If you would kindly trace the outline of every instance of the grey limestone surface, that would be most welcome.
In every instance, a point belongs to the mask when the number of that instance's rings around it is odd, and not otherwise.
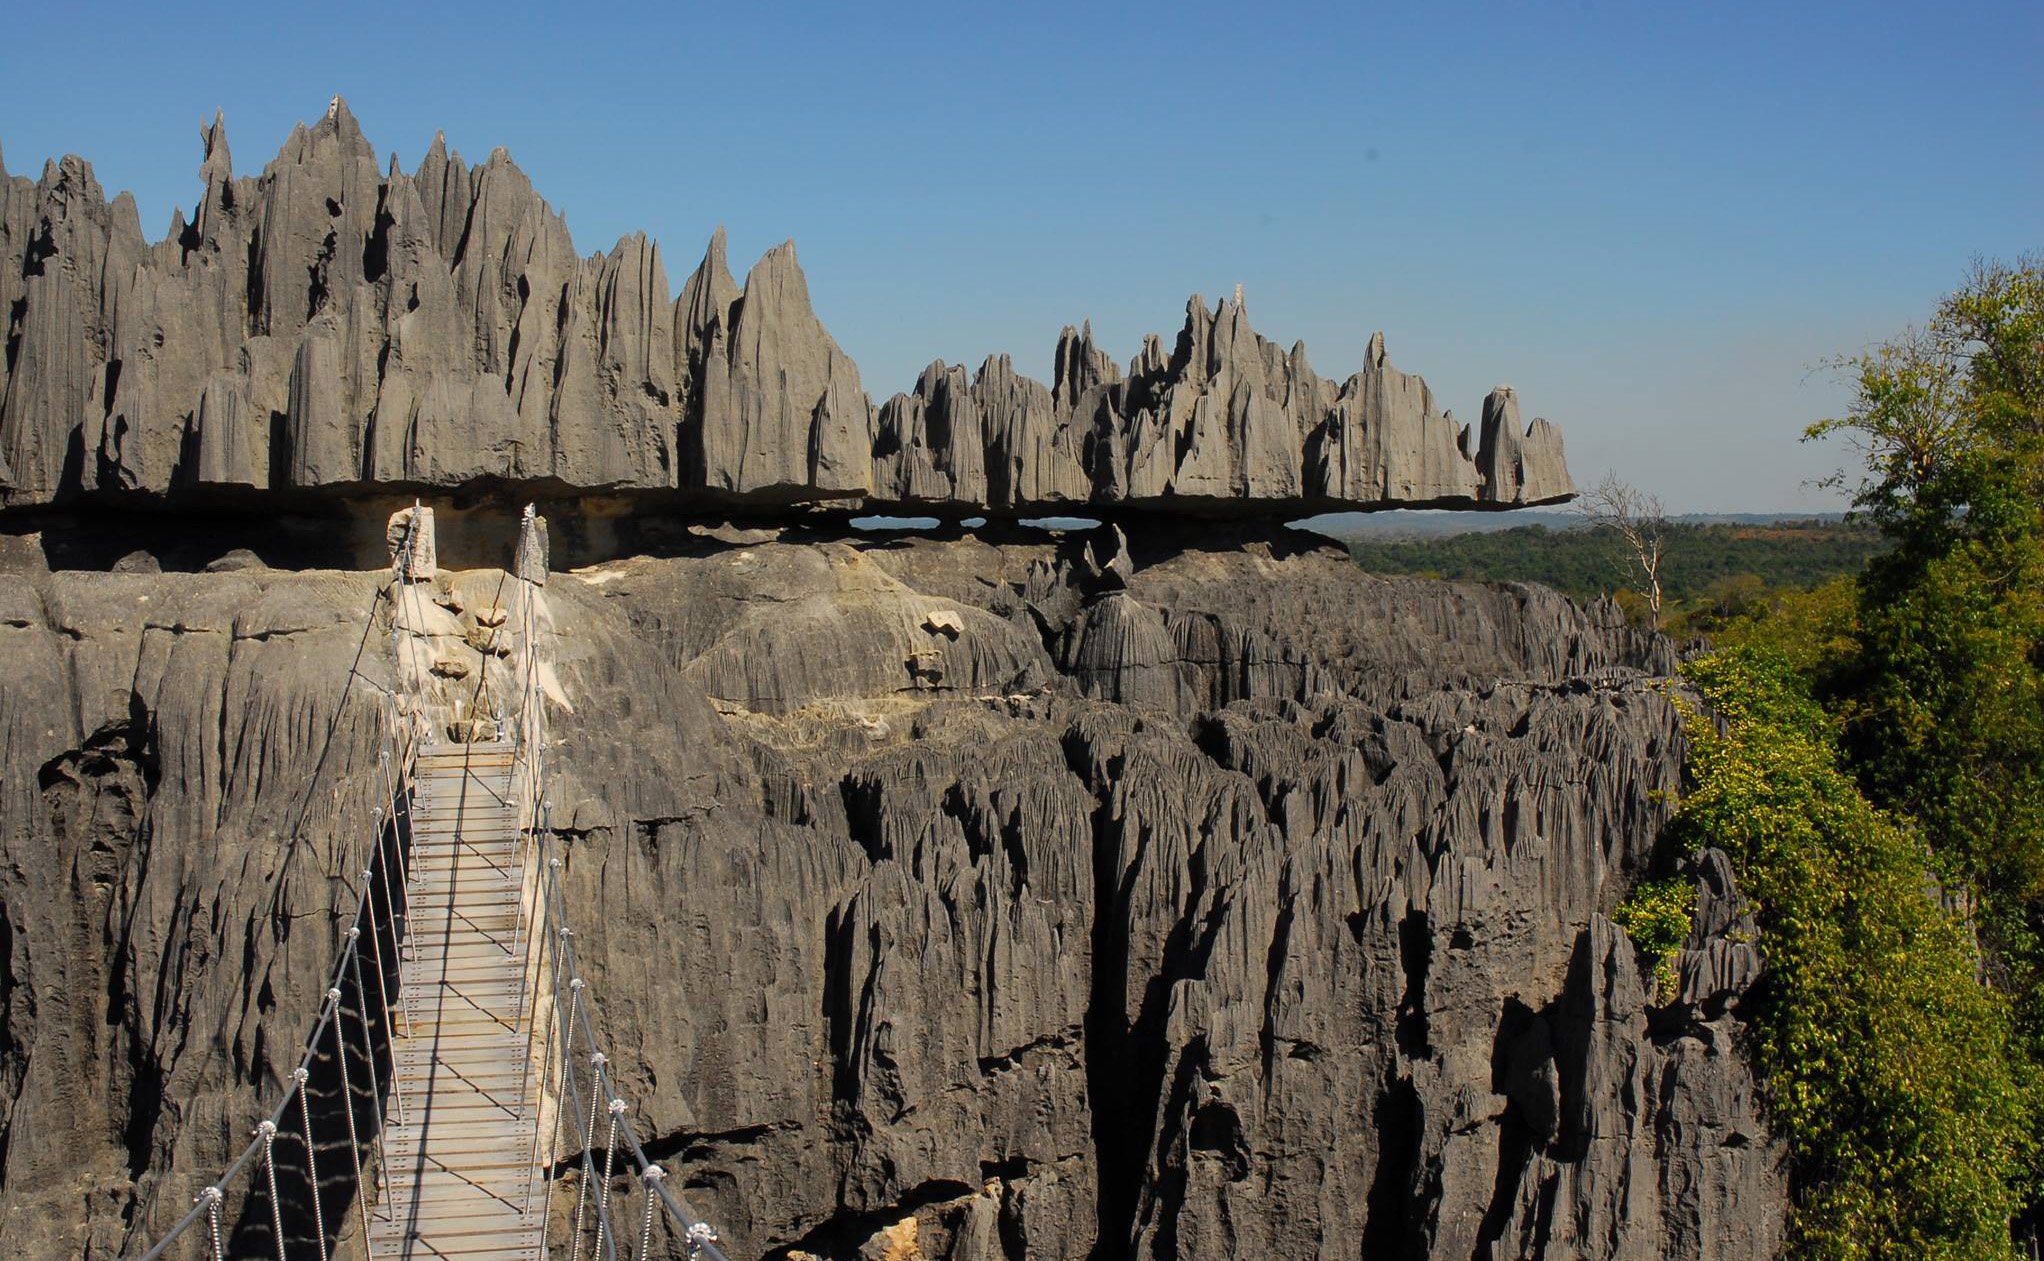
[[[75,157],[0,190],[0,1254],[35,1261],[141,1255],[283,1096],[349,923],[378,787],[379,691],[395,682],[486,702],[504,684],[499,563],[544,586],[543,682],[559,777],[550,788],[584,974],[638,1131],[738,1257],[917,1258],[1762,1258],[1780,1242],[1786,1183],[1740,1041],[1740,1004],[1761,973],[1752,923],[1721,854],[1693,859],[1698,925],[1665,992],[1609,915],[1638,877],[1676,861],[1661,835],[1686,750],[1669,642],[1540,588],[1372,578],[1326,541],[1251,519],[1400,506],[1521,507],[1571,496],[1559,433],[1500,385],[1464,428],[1372,338],[1359,370],[1336,382],[1252,330],[1241,299],[1189,302],[1175,343],[1152,336],[1124,368],[1081,326],[1061,333],[1048,385],[991,355],[976,372],[940,362],[878,405],[815,314],[791,244],[732,277],[721,230],[674,297],[658,246],[638,235],[589,257],[502,150],[472,167],[437,141],[412,173],[380,161],[339,99],[254,178],[233,173],[223,124],[205,130],[200,202],[156,243]],[[440,530],[391,608],[374,570],[417,496]],[[816,507],[993,521],[923,536],[852,532]],[[514,560],[501,501],[530,498],[554,519]],[[1006,517],[1100,517],[1093,532],[1036,532]],[[230,1225],[245,1244],[262,1209],[233,1188]]]
[[[659,245],[638,234],[604,252],[579,256],[566,226],[502,148],[472,166],[437,140],[410,173],[379,159],[338,97],[315,124],[298,127],[258,176],[236,175],[221,120],[204,130],[199,202],[152,243],[127,193],[108,199],[87,162],[67,155],[32,178],[0,175],[0,510],[75,501],[263,505],[384,492],[487,488],[632,494],[686,513],[818,504],[951,515],[1039,516],[1079,509],[1268,517],[1399,506],[1506,507],[1558,502],[1573,495],[1556,426],[1522,419],[1510,386],[1492,391],[1473,426],[1455,421],[1421,379],[1392,367],[1379,334],[1358,371],[1336,381],[1252,330],[1239,296],[1212,307],[1194,297],[1174,343],[1152,336],[1123,371],[1081,326],[1060,335],[1050,386],[1019,376],[1007,355],[990,355],[977,370],[933,362],[910,391],[873,403],[854,364],[816,318],[792,242],[772,249],[735,282],[720,229],[675,297]]]
[[[897,538],[788,529],[698,531],[690,545],[548,575],[555,813],[585,976],[634,1123],[736,1257],[927,1258],[1767,1258],[1780,1240],[1786,1184],[1739,1040],[1739,1001],[1757,973],[1750,925],[1720,857],[1697,866],[1698,928],[1664,994],[1608,914],[1656,860],[1686,742],[1664,684],[1672,646],[1543,589],[1375,578],[1297,534],[1114,535]],[[373,687],[393,675],[379,573],[231,568],[221,572],[50,572],[29,549],[0,558],[0,1254],[32,1261],[140,1255],[283,1094],[352,908],[380,729]],[[467,570],[411,585],[443,658],[493,677],[468,644],[501,575]]]

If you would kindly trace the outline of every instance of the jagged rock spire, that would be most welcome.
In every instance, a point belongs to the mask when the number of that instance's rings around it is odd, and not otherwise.
[[[853,363],[816,317],[792,241],[769,250],[736,284],[721,226],[673,302],[658,244],[635,233],[603,255],[579,256],[564,224],[501,147],[472,168],[437,133],[411,175],[377,155],[338,95],[311,126],[299,124],[259,178],[235,177],[222,114],[202,129],[201,196],[189,230],[178,216],[166,248],[144,242],[130,201],[109,202],[80,159],[46,165],[40,182],[0,182],[0,309],[20,312],[16,353],[0,374],[0,508],[110,490],[174,500],[229,485],[278,497],[298,490],[531,483],[608,492],[659,491],[682,511],[853,502],[965,515],[1128,510],[1267,516],[1401,505],[1516,506],[1570,496],[1558,429],[1539,419],[1521,429],[1516,394],[1494,393],[1470,442],[1420,380],[1390,368],[1381,332],[1370,339],[1360,373],[1335,382],[1251,328],[1239,286],[1214,308],[1195,295],[1174,343],[1147,337],[1125,376],[1085,322],[1060,332],[1049,386],[1016,375],[1008,358],[990,356],[977,375],[938,364],[911,391],[874,406]],[[43,268],[52,250],[72,265]]]

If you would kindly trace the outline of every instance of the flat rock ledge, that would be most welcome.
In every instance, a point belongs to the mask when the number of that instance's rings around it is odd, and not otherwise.
[[[721,228],[675,298],[658,244],[636,233],[603,254],[577,255],[566,226],[501,148],[473,167],[437,139],[412,173],[384,166],[338,97],[313,127],[299,126],[259,177],[235,176],[221,119],[204,130],[200,201],[152,245],[126,192],[109,201],[84,160],[65,156],[32,180],[0,173],[0,510],[78,501],[233,503],[272,508],[307,497],[443,490],[642,495],[679,513],[816,504],[961,517],[1151,512],[1269,517],[1393,507],[1505,508],[1559,502],[1574,494],[1556,426],[1523,422],[1511,387],[1491,391],[1474,426],[1455,421],[1420,379],[1391,367],[1381,333],[1370,341],[1361,370],[1338,382],[1315,374],[1300,343],[1286,351],[1252,331],[1240,296],[1211,307],[1195,295],[1174,344],[1152,335],[1124,371],[1082,327],[1061,332],[1050,385],[1018,375],[1007,355],[990,355],[976,371],[935,361],[910,391],[873,403],[854,364],[816,319],[792,242],[768,251],[738,285],[727,268]]]

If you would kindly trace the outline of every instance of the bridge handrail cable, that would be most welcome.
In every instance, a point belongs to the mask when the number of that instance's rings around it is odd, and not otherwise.
[[[530,582],[520,584],[519,628],[525,645],[521,684],[512,733],[525,774],[530,835],[536,840],[535,927],[540,951],[553,950],[550,1002],[541,1062],[548,1069],[554,1068],[555,1037],[559,1037],[555,1145],[543,1167],[551,1170],[558,1161],[562,1122],[572,1117],[581,1146],[582,1178],[571,1258],[580,1261],[584,1202],[592,1184],[599,1186],[595,1207],[596,1249],[603,1261],[616,1261],[616,1246],[608,1193],[620,1138],[644,1196],[638,1257],[647,1255],[656,1203],[694,1257],[726,1261],[715,1232],[667,1183],[667,1171],[647,1154],[633,1128],[588,1007],[586,983],[580,975],[561,877],[566,861],[557,855],[548,794],[553,770],[544,725],[544,694],[539,666],[537,605]],[[609,1116],[604,1170],[596,1169],[595,1130],[598,1107],[604,1107]],[[537,1008],[528,1027],[529,1039],[541,1024]],[[542,977],[548,965],[539,959],[531,972]],[[580,1055],[569,1049],[580,1031]],[[523,529],[533,529],[530,508]],[[535,1131],[535,1154],[541,1138]]]
[[[365,1063],[369,1064],[371,1091],[376,1092],[377,1057],[369,1043],[368,994],[360,979],[360,930],[351,926],[332,973],[319,1018],[290,1077],[293,1086],[255,1129],[252,1137],[221,1174],[201,1191],[190,1210],[142,1256],[141,1261],[159,1261],[174,1243],[205,1218],[211,1230],[208,1251],[215,1261],[224,1261],[219,1219],[227,1188],[261,1155],[275,1222],[281,1216],[275,1198],[274,1143],[295,1098],[307,1128],[303,1137],[308,1159],[308,1172],[317,1214],[318,1180],[305,1089],[328,1025],[336,1027],[336,1057],[345,1080],[346,1052],[341,1024],[343,983],[354,976]],[[391,714],[379,763],[387,768],[395,748],[399,790],[408,784],[418,748],[416,725],[424,716],[416,710],[411,723],[398,726],[397,686],[382,690]],[[420,527],[416,511],[395,557],[391,580],[376,592],[376,601],[390,593],[393,604],[393,640],[400,636],[398,604],[410,595],[413,625],[422,625],[415,612],[418,598],[409,579]],[[342,1102],[349,1120],[352,1154],[357,1180],[355,1196],[364,1213],[364,1240],[367,1247],[366,1189],[361,1180],[361,1146],[353,1132],[354,1101],[351,1096]],[[368,922],[373,940],[378,935],[371,879],[364,878],[351,923]],[[358,680],[377,686],[352,668],[335,710],[342,712]],[[377,807],[372,859],[383,850],[383,808]],[[402,854],[403,838],[398,835],[394,796],[391,823],[393,846]],[[280,1224],[275,1240],[280,1261],[286,1256]],[[386,999],[384,1019],[387,1040],[391,1010]],[[390,904],[384,921],[388,926],[397,909]],[[375,622],[373,602],[364,640]],[[385,970],[373,963],[381,986]],[[318,1247],[325,1254],[323,1223]],[[416,665],[418,649],[414,643],[412,657]]]
[[[201,1190],[192,1207],[140,1260],[155,1261],[204,1219],[208,1224],[207,1255],[225,1261],[220,1221],[227,1188],[258,1162],[267,1195],[278,1260],[288,1261],[273,1146],[297,1101],[318,1253],[326,1261],[327,1245],[307,1084],[323,1038],[332,1027],[365,1253],[373,1259],[363,1152],[380,1144],[385,1108],[377,1076],[382,1062],[371,1042],[369,992],[362,979],[361,927],[369,927],[394,1109],[402,1126],[405,1112],[394,1047],[394,1020],[412,1021],[402,962],[409,954],[411,835],[398,816],[410,796],[419,753],[430,730],[422,693],[431,671],[418,638],[428,632],[416,568],[423,514],[416,507],[393,559],[392,578],[375,596],[392,600],[392,669],[416,680],[422,697],[406,714],[396,682],[386,689],[352,669],[339,703],[343,710],[358,679],[382,692],[388,718],[380,760],[391,815],[375,809],[375,838],[350,929],[326,990],[326,999],[285,1094],[220,1176]],[[546,691],[539,660],[538,581],[521,580],[514,589],[524,659],[516,665],[515,713],[495,712],[495,734],[513,745],[518,819],[517,863],[536,867],[529,916],[525,895],[518,902],[518,934],[537,945],[521,974],[519,1002],[552,971],[546,997],[529,1008],[524,1075],[533,1069],[535,1040],[543,1024],[546,1038],[538,1046],[540,1071],[556,1075],[554,1141],[541,1165],[542,1126],[535,1111],[532,1158],[543,1171],[552,1172],[560,1162],[563,1124],[572,1116],[580,1146],[580,1179],[570,1261],[581,1261],[585,1225],[594,1224],[593,1259],[617,1261],[611,1194],[621,1139],[643,1197],[637,1257],[647,1256],[657,1204],[692,1258],[726,1261],[715,1232],[666,1184],[667,1171],[645,1153],[601,1047],[576,958],[547,790],[552,778],[544,718]],[[358,1133],[345,1034],[343,985],[353,979],[363,1060],[367,1067],[375,1133],[366,1144]],[[470,737],[500,636],[512,618],[502,603],[505,581],[500,579],[491,628],[469,706]],[[391,1003],[380,934],[388,928],[399,959],[397,1003]],[[405,907],[400,911],[383,847],[387,834],[398,863]],[[521,565],[538,525],[529,506],[519,529]],[[374,897],[376,860],[382,859],[385,911],[380,929]],[[600,1172],[595,1141],[600,1108],[608,1117]],[[364,642],[375,621],[373,604]]]

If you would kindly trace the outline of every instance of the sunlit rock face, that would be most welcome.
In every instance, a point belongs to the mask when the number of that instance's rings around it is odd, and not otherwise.
[[[1212,307],[1195,297],[1174,344],[1152,336],[1124,371],[1081,329],[1062,332],[1050,386],[1016,374],[1007,355],[989,356],[977,371],[934,362],[910,392],[873,404],[854,364],[816,319],[792,243],[770,250],[736,283],[719,233],[674,298],[660,246],[635,234],[603,254],[578,256],[566,226],[502,149],[472,167],[437,140],[411,173],[383,165],[338,98],[314,126],[298,128],[258,178],[235,175],[222,122],[204,132],[198,206],[152,245],[126,193],[109,202],[84,160],[50,162],[38,180],[0,175],[0,508],[82,499],[282,505],[310,496],[487,488],[518,493],[622,492],[682,513],[822,504],[956,516],[1158,512],[1268,517],[1399,506],[1509,507],[1562,501],[1574,493],[1554,425],[1522,422],[1510,387],[1493,390],[1473,427],[1452,420],[1421,379],[1392,368],[1379,335],[1352,376],[1332,381],[1251,329],[1239,296]]]
[[[1662,993],[1606,915],[1655,864],[1685,750],[1668,643],[1540,588],[1373,579],[1324,541],[1247,518],[1413,505],[1507,508],[1570,497],[1559,434],[1501,385],[1463,427],[1372,338],[1358,372],[1334,382],[1251,330],[1241,299],[1190,302],[1175,342],[1152,336],[1124,368],[1081,325],[1060,334],[1048,385],[992,355],[976,372],[940,362],[878,406],[815,314],[791,245],[732,277],[720,232],[674,298],[658,245],[636,236],[589,258],[501,150],[475,167],[436,143],[412,173],[380,162],[339,100],[255,178],[235,176],[220,123],[205,132],[199,205],[154,245],[76,158],[0,185],[0,1196],[0,1254],[36,1261],[139,1254],[221,1168],[286,1088],[340,946],[378,786],[379,691],[397,676],[379,573],[389,511],[421,496],[439,520],[439,573],[419,585],[449,676],[489,684],[477,631],[512,552],[504,503],[537,497],[555,515],[547,624],[556,829],[582,966],[634,1125],[738,1256],[1065,1258],[1264,1256],[1691,1258],[1771,1255],[1781,1236],[1782,1164],[1737,1045],[1753,932],[1723,865],[1706,860],[1678,993]],[[818,507],[995,521],[920,537],[859,534]],[[1113,517],[1093,535],[1025,530],[1004,517]]]
[[[1117,1258],[1122,1257],[1720,1258],[1774,1255],[1786,1188],[1738,1043],[1752,932],[1721,862],[1707,859],[1677,992],[1662,992],[1606,916],[1660,849],[1685,750],[1668,643],[1539,588],[1375,579],[1306,535],[1245,527],[1095,536],[880,537],[804,529],[702,530],[661,556],[629,556],[549,578],[554,813],[581,965],[634,1125],[737,1257]],[[17,548],[0,559],[0,783],[0,1253],[29,1260],[138,1254],[217,1172],[286,1087],[340,943],[377,778],[378,686],[393,677],[379,574],[262,569],[180,573],[51,572]],[[497,590],[498,572],[443,574],[426,592],[450,657]]]

